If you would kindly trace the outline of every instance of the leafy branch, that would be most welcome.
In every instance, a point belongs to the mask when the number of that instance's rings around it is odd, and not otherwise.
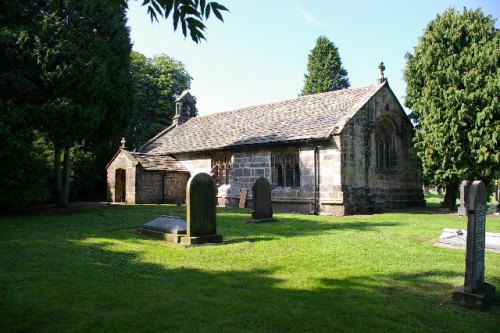
[[[203,0],[143,0],[142,6],[146,6],[152,22],[154,20],[158,22],[158,16],[166,19],[172,14],[174,31],[176,31],[180,24],[184,36],[187,36],[188,29],[191,39],[198,44],[202,39],[206,40],[204,34],[206,27],[203,21],[208,19],[212,13],[223,23],[222,11],[229,11],[226,7],[216,2]],[[108,0],[108,3],[113,6],[117,5],[124,8],[128,8],[127,0]]]

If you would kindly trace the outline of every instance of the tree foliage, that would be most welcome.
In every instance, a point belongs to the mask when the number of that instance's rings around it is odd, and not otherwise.
[[[305,82],[302,90],[301,95],[305,95],[330,91],[348,88],[350,84],[347,76],[348,74],[345,68],[343,68],[337,47],[323,35],[317,39],[315,47],[311,51],[308,57],[307,73],[305,75]]]
[[[9,2],[2,20],[1,41],[5,57],[2,66],[2,86],[9,86],[8,90],[3,92],[3,99],[16,109],[16,113],[26,120],[26,125],[44,136],[53,146],[57,197],[59,206],[67,205],[69,192],[71,147],[81,143],[93,148],[115,136],[127,126],[132,105],[133,86],[130,74],[129,57],[131,47],[123,9],[119,7],[108,7],[104,2],[88,0],[47,0],[43,1],[31,1]]]
[[[185,37],[188,31],[192,40],[197,43],[201,41],[201,39],[205,39],[204,32],[206,27],[202,20],[208,20],[212,12],[220,21],[223,21],[222,11],[229,11],[225,6],[213,1],[199,0],[144,0],[142,5],[147,7],[147,12],[150,16],[151,20],[156,20],[158,23],[158,17],[164,17],[166,20],[170,15],[172,16],[174,31],[178,29],[179,23]],[[127,8],[127,4],[128,0],[108,0],[111,5]]]
[[[424,175],[438,184],[447,184],[447,196],[448,188],[455,193],[460,180],[465,179],[481,179],[490,185],[494,173],[500,166],[500,107],[499,103],[500,83],[499,76],[500,60],[499,35],[491,16],[485,16],[481,10],[465,10],[461,13],[451,8],[429,23],[412,54],[407,54],[407,63],[404,74],[407,85],[405,104],[412,110],[411,116],[416,124],[415,148],[422,161]]]
[[[182,63],[165,55],[161,55],[149,58],[137,52],[132,52],[131,57],[131,71],[135,80],[136,88],[136,116],[130,130],[126,135],[128,148],[137,148],[151,138],[170,124],[175,111],[175,99],[185,90],[190,88],[192,78],[185,69]]]

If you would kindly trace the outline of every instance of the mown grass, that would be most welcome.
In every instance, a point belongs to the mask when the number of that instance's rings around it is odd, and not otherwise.
[[[280,221],[272,224],[246,224],[250,211],[235,209],[218,209],[218,230],[225,237],[222,245],[185,248],[177,245],[153,240],[138,234],[135,229],[161,214],[185,216],[183,208],[150,205],[97,207],[70,214],[0,218],[0,331],[5,332],[241,332],[500,332],[500,302],[484,312],[460,308],[450,303],[453,287],[463,284],[465,254],[463,250],[440,248],[433,246],[443,228],[466,228],[466,218],[430,211],[421,211],[338,218],[289,214],[274,214]],[[500,254],[486,252],[486,281],[496,286],[498,300],[500,285]],[[500,219],[492,217],[487,221],[487,231],[500,232]]]

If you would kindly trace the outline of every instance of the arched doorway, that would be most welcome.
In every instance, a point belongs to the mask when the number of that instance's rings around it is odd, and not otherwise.
[[[126,200],[126,170],[122,169],[117,169],[115,173],[115,202],[125,202]]]

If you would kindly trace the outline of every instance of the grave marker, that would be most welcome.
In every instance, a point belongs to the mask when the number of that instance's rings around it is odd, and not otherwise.
[[[159,239],[175,243],[181,243],[186,245],[190,245],[208,243],[221,243],[224,238],[216,233],[216,188],[212,177],[205,173],[200,173],[190,178],[187,184],[186,191],[186,211],[187,221],[182,220],[180,217],[163,215],[145,224],[138,231],[143,234]]]
[[[252,214],[252,219],[247,221],[247,223],[277,222],[277,220],[273,217],[273,213],[271,201],[271,186],[268,180],[264,177],[259,177],[254,183],[252,187],[252,205],[253,209]]]
[[[186,218],[187,229],[186,236],[181,239],[181,243],[188,245],[207,243],[222,243],[222,236],[216,233],[216,187],[213,178],[209,175],[205,173],[198,173],[189,179],[186,189]]]
[[[484,263],[485,241],[485,229],[487,206],[487,195],[484,183],[480,181],[474,181],[466,193],[467,202],[466,202],[468,221],[467,229],[466,252],[466,265],[464,285],[456,288],[452,294],[452,299],[455,304],[466,307],[482,309],[486,309],[491,304],[495,297],[495,286],[484,282]]]
[[[249,190],[245,187],[241,189],[240,194],[239,208],[245,208],[246,206],[246,200],[248,191]]]
[[[458,215],[461,216],[466,216],[467,214],[467,194],[469,190],[470,186],[470,181],[466,180],[463,180],[460,187],[460,205],[458,209]]]

